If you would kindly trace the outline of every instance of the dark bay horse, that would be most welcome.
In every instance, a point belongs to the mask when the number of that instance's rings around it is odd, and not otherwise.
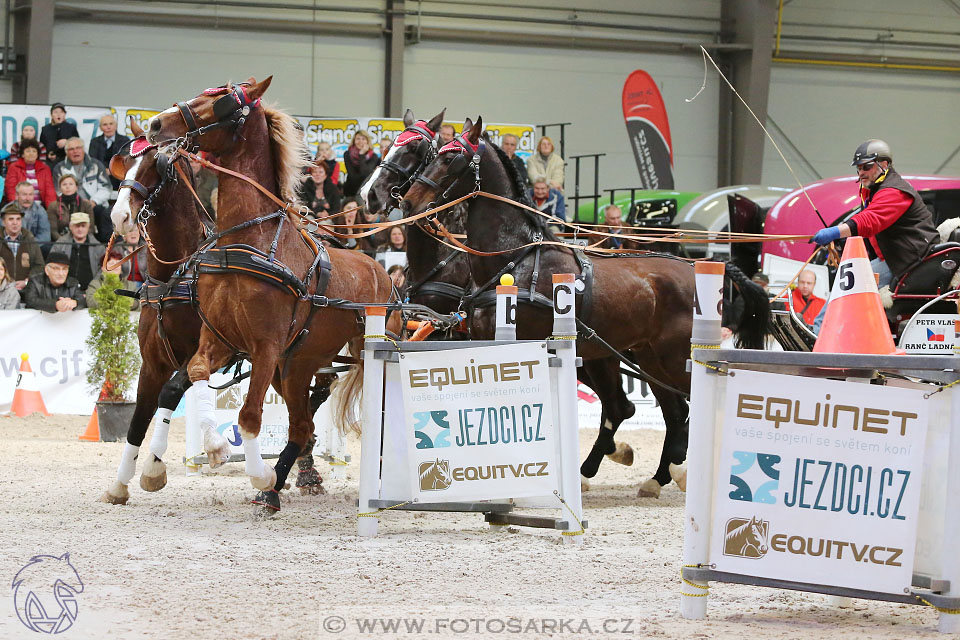
[[[653,254],[635,258],[597,258],[593,260],[593,280],[584,293],[592,298],[589,305],[578,305],[579,318],[615,351],[626,352],[653,381],[650,387],[660,404],[666,427],[663,451],[656,474],[641,485],[640,495],[659,495],[660,487],[671,480],[671,465],[682,465],[686,454],[689,375],[685,368],[690,349],[695,274],[691,264],[673,257]],[[472,192],[478,183],[485,191],[514,200],[522,200],[523,188],[510,160],[490,141],[481,139],[482,121],[466,122],[463,133],[441,149],[438,156],[417,179],[400,205],[404,213],[415,214]],[[507,203],[477,196],[468,202],[467,245],[477,251],[492,252],[525,245],[538,238],[555,240],[541,217]],[[740,338],[745,347],[762,348],[769,316],[767,296],[735,267],[727,268],[745,296],[747,308]],[[518,250],[495,256],[469,255],[474,280],[479,283],[490,281],[512,261],[520,261],[511,271],[522,294],[531,287],[536,255]],[[552,273],[581,273],[581,263],[571,248],[544,245],[541,250],[536,291],[550,300]],[[542,339],[552,332],[552,308],[543,305],[529,304],[518,307],[516,336],[520,339]],[[621,420],[615,423],[604,405],[606,418],[597,443],[580,470],[586,475],[595,469],[603,455],[612,449],[613,435]],[[612,352],[583,330],[576,346],[584,361],[611,359]],[[619,373],[611,371],[609,380],[591,380],[591,386],[598,393],[620,387]],[[482,335],[493,335],[492,313],[474,315],[475,327]],[[681,469],[676,480],[683,488],[685,472]]]
[[[471,292],[473,283],[467,253],[444,246],[433,222],[429,221],[414,223],[408,234],[408,294],[410,301],[426,305],[442,313],[457,311]],[[435,145],[445,111],[441,111],[428,122],[415,120],[413,112],[408,109],[404,117],[405,131],[398,136],[387,156],[362,187],[361,192],[369,211],[385,213],[398,204],[420,174],[437,156]],[[625,443],[614,443],[612,434],[620,424],[635,413],[635,407],[623,391],[620,380],[619,363],[615,358],[586,361],[578,372],[579,379],[595,390],[602,402],[601,428],[595,448],[583,465],[584,485],[595,475],[604,456],[629,467],[633,461],[633,449]],[[464,233],[467,203],[462,203],[438,214],[437,219],[451,233]],[[491,328],[476,337],[492,337]],[[474,305],[467,303],[467,310],[472,309]]]
[[[357,356],[362,346],[363,324],[359,312],[336,306],[336,300],[386,304],[392,294],[391,281],[381,265],[361,252],[326,248],[301,231],[277,201],[293,203],[309,159],[303,137],[292,117],[259,102],[273,78],[212,88],[151,118],[146,128],[149,142],[159,144],[187,140],[202,150],[217,154],[224,169],[249,177],[274,197],[269,196],[247,181],[230,174],[220,175],[217,214],[218,246],[199,257],[197,290],[200,312],[205,319],[198,350],[188,365],[188,376],[206,400],[198,401],[203,413],[212,411],[213,403],[207,381],[211,373],[241,351],[252,361],[248,394],[238,417],[246,460],[244,469],[259,492],[256,501],[279,510],[278,492],[295,459],[314,430],[309,403],[309,385],[317,369],[328,366],[346,343]],[[259,446],[263,399],[271,382],[285,400],[289,414],[289,439],[274,469],[264,463]],[[335,415],[344,420],[363,386],[361,364],[355,365],[342,381]]]

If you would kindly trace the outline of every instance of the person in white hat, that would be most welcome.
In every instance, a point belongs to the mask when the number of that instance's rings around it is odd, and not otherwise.
[[[98,241],[90,232],[90,216],[83,212],[75,212],[70,216],[69,231],[69,236],[62,236],[53,246],[51,252],[59,252],[68,256],[70,261],[69,270],[70,277],[76,278],[80,285],[81,289],[85,291],[89,283],[99,274],[105,251],[105,246]]]

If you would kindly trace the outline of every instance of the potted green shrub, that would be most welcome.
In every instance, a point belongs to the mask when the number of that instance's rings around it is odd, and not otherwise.
[[[91,361],[87,375],[87,382],[99,395],[97,409],[101,441],[117,441],[126,435],[136,404],[128,401],[126,396],[139,372],[141,364],[136,335],[137,325],[130,317],[130,297],[118,295],[115,290],[122,287],[119,275],[105,272],[103,285],[93,294],[98,306],[88,311],[93,321],[86,344],[90,352]]]

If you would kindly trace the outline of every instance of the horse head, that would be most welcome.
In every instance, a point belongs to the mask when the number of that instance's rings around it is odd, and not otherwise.
[[[756,547],[761,556],[765,554],[768,548],[768,539],[769,531],[768,524],[754,516],[751,519],[748,525],[748,530],[752,546]]]
[[[160,148],[149,144],[144,137],[138,137],[133,142],[128,153],[115,156],[111,161],[110,169],[113,176],[122,180],[118,193],[118,197],[111,212],[111,218],[117,233],[123,235],[136,227],[139,217],[145,206],[149,209],[156,199],[162,197],[161,190],[169,181],[177,181],[174,172],[174,162],[182,162],[181,168],[192,180],[192,171],[184,159],[177,156],[175,146],[170,144]]]
[[[436,155],[435,146],[439,128],[443,121],[445,109],[428,121],[416,120],[412,111],[408,108],[403,119],[406,128],[395,140],[389,151],[359,191],[369,213],[387,214],[407,192],[416,177]]]
[[[440,149],[436,159],[431,162],[416,179],[400,204],[401,210],[408,214],[417,214],[427,209],[434,204],[440,204],[466,195],[474,191],[479,182],[480,170],[480,160],[486,148],[481,136],[483,129],[482,117],[478,117],[476,124],[467,117],[462,133]]]
[[[12,582],[15,608],[21,621],[34,631],[50,632],[47,618],[57,615],[58,607],[61,611],[60,616],[64,615],[64,608],[70,606],[69,617],[76,618],[76,602],[68,603],[74,595],[84,592],[84,584],[77,571],[70,561],[69,552],[60,556],[44,555],[33,556],[28,563],[17,573]],[[38,610],[44,612],[40,621],[36,618]],[[43,622],[45,626],[39,626],[37,622]]]

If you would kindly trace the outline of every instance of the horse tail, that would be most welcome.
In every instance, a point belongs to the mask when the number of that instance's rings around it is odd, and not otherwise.
[[[362,339],[353,339],[349,344],[349,353],[356,361],[342,378],[337,378],[331,386],[331,393],[333,397],[333,419],[341,434],[345,434],[348,428],[359,434],[361,430],[361,423],[356,413],[362,400],[363,376],[364,368],[362,354]]]
[[[737,348],[756,349],[764,349],[767,336],[770,332],[772,322],[771,318],[769,297],[762,287],[748,278],[738,266],[732,262],[726,262],[726,273],[738,287],[740,294],[744,299],[744,313],[740,321],[736,341]]]

